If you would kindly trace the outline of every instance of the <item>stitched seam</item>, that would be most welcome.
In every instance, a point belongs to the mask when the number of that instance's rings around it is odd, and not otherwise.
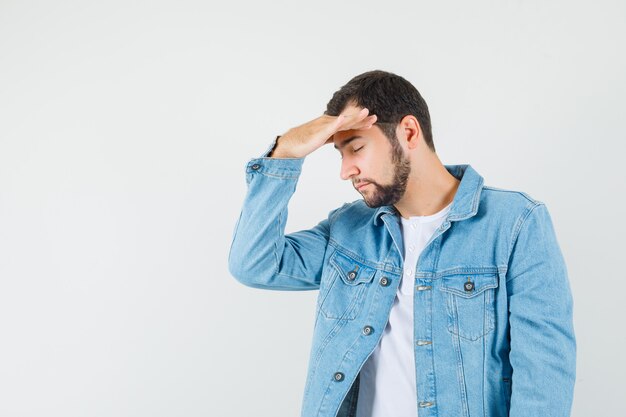
[[[541,203],[541,202],[531,197],[526,193],[522,191],[504,189],[496,187],[488,186],[483,186],[483,189],[487,189],[487,190],[506,193],[517,194],[522,196],[526,199],[531,203],[535,204],[536,203]]]
[[[527,220],[531,215],[537,207],[544,205],[542,202],[538,202],[530,207],[523,218],[519,220],[517,226],[514,231],[512,240],[509,245],[507,260],[507,269],[508,267],[508,260],[509,262],[514,248],[520,233]],[[517,277],[511,277],[505,280],[507,284]]]
[[[298,179],[299,175],[282,175],[265,172],[257,172],[261,175],[267,176],[275,178],[284,179]]]
[[[363,258],[350,250],[347,249],[342,246],[336,241],[334,239],[330,238],[328,243],[341,253],[351,258],[355,261],[360,263],[367,267],[375,269],[382,269],[385,267],[385,263],[378,262],[374,263],[375,262],[368,261]]]

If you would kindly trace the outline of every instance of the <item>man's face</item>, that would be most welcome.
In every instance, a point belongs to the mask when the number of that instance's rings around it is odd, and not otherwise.
[[[392,205],[399,201],[404,195],[411,168],[409,161],[400,145],[393,146],[378,126],[374,125],[369,129],[340,131],[333,136],[334,145],[342,155],[341,178],[345,180],[351,180],[355,189],[362,195],[366,204],[372,208],[388,205]]]

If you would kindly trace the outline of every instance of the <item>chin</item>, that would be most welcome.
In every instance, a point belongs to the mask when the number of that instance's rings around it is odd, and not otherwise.
[[[368,207],[371,208],[376,208],[380,207],[385,204],[376,204],[376,202],[372,202],[365,198],[363,198],[363,200]]]

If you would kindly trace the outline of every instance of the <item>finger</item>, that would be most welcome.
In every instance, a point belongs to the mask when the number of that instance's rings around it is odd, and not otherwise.
[[[371,128],[371,127],[377,120],[377,116],[375,115],[371,115],[360,121],[351,126],[350,125],[350,129],[364,129]]]
[[[356,125],[357,125],[368,117],[369,111],[367,108],[361,108],[357,113],[347,111],[339,115],[337,122],[336,127],[338,131],[345,130],[354,129]]]
[[[344,109],[340,114],[340,116],[350,117],[359,115],[360,114],[366,112],[368,112],[368,109],[364,107],[360,108],[359,107],[349,106]]]
[[[362,120],[368,116],[369,112],[368,108],[361,108],[358,112],[353,108],[344,110],[339,116],[343,123],[354,123],[358,121]]]

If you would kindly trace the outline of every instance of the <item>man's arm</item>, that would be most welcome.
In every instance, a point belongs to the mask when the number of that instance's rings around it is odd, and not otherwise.
[[[324,115],[293,129],[278,137],[262,157],[250,160],[246,167],[246,180],[248,188],[241,213],[236,225],[229,254],[229,269],[232,275],[245,285],[257,288],[281,290],[306,290],[319,288],[325,251],[328,243],[330,223],[333,215],[338,209],[331,211],[328,217],[313,228],[289,234],[284,234],[288,213],[288,203],[296,188],[305,156],[327,143],[332,142],[334,133],[341,130],[370,128],[377,118],[365,109],[359,112],[351,115],[343,114],[337,117]]]
[[[546,207],[542,202],[531,208],[520,228],[512,250],[507,277],[507,285],[511,344],[510,361],[513,368],[510,417],[569,416],[573,397],[576,349],[572,316],[573,302],[565,263],[557,241],[552,222]]]
[[[306,290],[319,288],[323,259],[328,241],[330,219],[335,210],[324,220],[311,229],[284,235],[288,211],[288,203],[295,190],[304,158],[292,159],[265,158],[251,159],[246,168],[246,178],[248,189],[240,216],[235,227],[229,257],[229,268],[232,275],[242,283],[250,287],[279,290]]]

